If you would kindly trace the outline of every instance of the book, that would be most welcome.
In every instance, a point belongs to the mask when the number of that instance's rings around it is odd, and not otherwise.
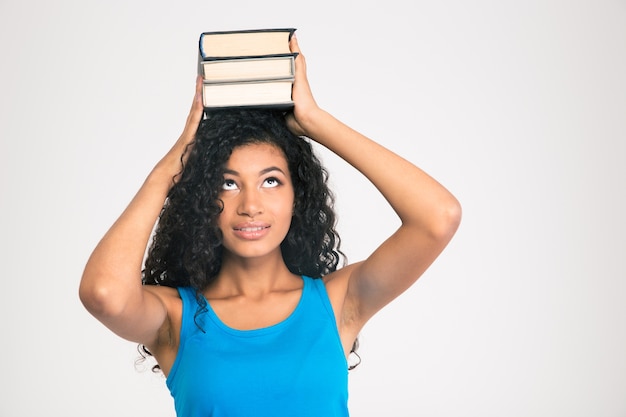
[[[201,33],[199,41],[198,72],[203,78],[203,102],[205,109],[224,107],[271,107],[281,109],[287,109],[293,106],[291,91],[295,77],[295,60],[297,53],[291,52],[289,42],[296,29],[289,28],[285,29],[260,29]]]
[[[272,29],[258,29],[204,32],[200,35],[199,44],[199,51],[202,60],[207,59],[221,57],[252,56],[257,56],[283,54],[288,54],[291,52],[289,46],[289,41],[296,29],[294,28],[276,28]]]
[[[281,80],[270,80],[235,82],[203,83],[203,103],[205,109],[225,107],[270,107],[279,109],[282,108],[287,109],[293,107],[293,103],[291,94],[293,79],[283,79]]]
[[[245,81],[264,79],[268,80],[273,79],[282,79],[294,77],[295,71],[295,61],[296,53],[273,55],[268,55],[260,57],[246,57],[222,58],[206,60],[200,60],[200,70],[205,82],[222,82]]]

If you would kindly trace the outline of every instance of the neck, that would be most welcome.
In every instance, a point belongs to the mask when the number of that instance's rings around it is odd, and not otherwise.
[[[219,274],[205,293],[210,296],[233,296],[238,295],[259,297],[277,290],[283,290],[294,285],[300,285],[300,277],[290,272],[281,256],[261,259],[238,258],[225,254]]]

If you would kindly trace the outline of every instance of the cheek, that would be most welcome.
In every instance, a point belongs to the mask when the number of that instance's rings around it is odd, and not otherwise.
[[[281,217],[292,217],[294,210],[294,206],[295,202],[293,197],[289,196],[284,198],[279,202],[277,201],[274,207],[274,212]]]
[[[286,234],[290,228],[293,216],[293,202],[289,199],[284,199],[281,201],[271,205],[271,208],[267,206],[271,211],[274,219],[275,225],[281,229],[283,234]]]

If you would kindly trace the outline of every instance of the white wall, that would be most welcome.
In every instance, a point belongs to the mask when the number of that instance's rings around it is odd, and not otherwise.
[[[0,416],[173,416],[172,403],[161,377],[134,370],[135,345],[115,337],[80,306],[76,288],[89,253],[135,192],[154,163],[169,148],[181,130],[193,93],[197,36],[204,30],[294,26],[308,62],[310,79],[318,102],[344,121],[423,167],[456,194],[464,206],[464,222],[450,246],[416,285],[372,320],[361,336],[363,364],[351,374],[351,403],[353,416],[626,417],[626,245],[625,194],[626,164],[626,2],[617,0],[447,1],[390,1],[363,3],[340,1],[143,1],[0,0],[0,170],[0,189],[3,289],[0,293],[0,323],[3,390]],[[344,249],[353,261],[364,257],[398,224],[373,188],[335,158],[323,152],[337,190]]]

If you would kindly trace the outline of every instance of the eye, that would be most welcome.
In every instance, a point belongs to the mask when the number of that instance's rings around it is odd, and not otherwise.
[[[235,181],[231,179],[225,179],[223,183],[222,188],[224,190],[234,190],[238,189],[238,187]]]
[[[270,177],[266,179],[265,178],[263,185],[266,188],[273,188],[278,186],[282,184],[282,182],[276,178],[274,177]]]

